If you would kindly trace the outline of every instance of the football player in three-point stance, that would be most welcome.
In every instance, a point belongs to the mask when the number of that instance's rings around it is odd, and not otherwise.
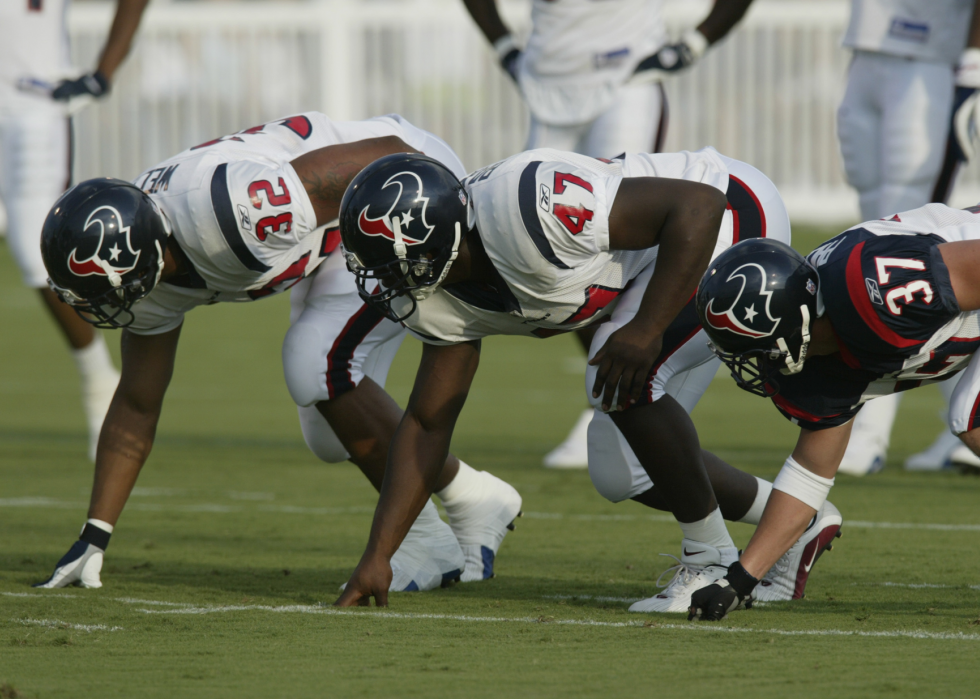
[[[717,354],[729,366],[738,385],[753,393],[770,397],[781,413],[801,428],[797,445],[779,473],[761,521],[747,548],[724,579],[693,594],[691,617],[720,619],[748,595],[824,504],[847,445],[854,418],[866,401],[962,374],[952,396],[948,427],[975,453],[980,453],[980,254],[980,208],[962,211],[939,204],[930,205],[859,225],[826,242],[805,258],[781,243],[749,241],[733,247],[712,262],[697,292],[698,311]],[[832,540],[830,530],[815,541],[805,560],[808,566]],[[758,314],[754,323],[732,325],[728,318],[744,318],[749,308]]]
[[[39,238],[44,219],[51,206],[70,184],[72,159],[71,126],[66,105],[107,95],[115,72],[125,58],[148,0],[117,0],[115,16],[96,71],[74,79],[63,79],[71,72],[66,21],[68,0],[26,0],[0,2],[0,189],[8,219],[7,239],[14,259],[20,269],[25,285],[37,290],[70,346],[81,380],[81,389],[89,436],[88,456],[93,462],[100,428],[119,378],[103,338],[84,322],[47,287],[47,275],[40,253]]]
[[[666,136],[669,115],[662,80],[693,65],[711,45],[725,37],[743,16],[753,0],[715,0],[710,14],[695,28],[688,29],[677,43],[670,43],[663,19],[662,0],[560,0],[533,0],[531,34],[523,51],[500,17],[495,0],[464,0],[467,10],[498,55],[503,68],[514,79],[530,111],[530,126],[525,149],[551,148],[604,158],[627,152],[660,152]],[[591,408],[582,413],[568,437],[544,458],[544,466],[552,468],[585,468],[587,464],[587,431],[594,412]],[[594,327],[575,331],[586,352],[590,348]]]
[[[883,218],[933,202],[948,202],[957,169],[975,147],[977,106],[980,94],[980,0],[852,0],[851,18],[843,43],[853,50],[846,91],[838,112],[838,134],[848,182],[858,191],[862,220]],[[899,401],[899,393],[869,402],[857,417],[839,472],[855,475],[871,474],[884,466],[892,428]],[[939,470],[954,460],[978,467],[980,460],[946,429],[928,449],[905,460],[907,470]],[[939,385],[948,405],[956,380]]]
[[[721,578],[738,555],[723,518],[757,523],[772,485],[735,469],[701,449],[689,413],[718,368],[692,306],[696,283],[710,259],[739,239],[766,236],[789,241],[789,219],[774,185],[753,167],[721,157],[713,150],[654,155],[630,154],[608,161],[547,149],[525,152],[471,174],[462,183],[445,167],[423,156],[390,156],[370,165],[352,181],[341,206],[340,227],[349,266],[356,273],[362,297],[389,317],[403,323],[426,344],[411,399],[394,439],[368,547],[338,604],[386,604],[391,572],[388,562],[441,476],[454,425],[478,365],[481,338],[499,333],[543,338],[609,319],[596,332],[586,381],[592,405],[600,409],[589,431],[589,472],[598,491],[612,501],[630,499],[674,513],[684,533],[681,559],[668,589],[631,607],[632,611],[687,612],[692,592]],[[760,592],[767,600],[800,597],[809,571],[800,569],[803,549],[828,529],[840,527],[840,514],[828,503]]]
[[[99,587],[103,552],[152,446],[163,399],[173,371],[175,355],[185,313],[198,306],[219,302],[257,300],[292,288],[291,326],[282,345],[286,385],[298,406],[303,434],[311,450],[325,462],[354,461],[377,488],[381,486],[391,436],[402,413],[383,388],[387,372],[406,331],[360,300],[355,282],[337,249],[340,239],[334,222],[348,181],[364,166],[382,155],[410,151],[427,153],[461,175],[463,166],[445,142],[394,115],[357,122],[333,122],[321,113],[306,113],[262,125],[196,146],[147,171],[132,183],[106,178],[81,183],[58,200],[43,226],[42,249],[52,288],[84,317],[104,327],[122,327],[122,376],[100,436],[89,516],[79,539],[41,587]],[[492,576],[495,553],[521,507],[521,498],[510,485],[447,454],[441,476],[433,484],[450,517],[447,527],[430,500],[394,558],[394,590],[431,589],[450,579],[479,580]]]

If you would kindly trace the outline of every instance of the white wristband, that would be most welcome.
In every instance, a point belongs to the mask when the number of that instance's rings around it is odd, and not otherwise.
[[[519,47],[513,35],[509,33],[497,39],[493,44],[493,48],[497,54],[498,59],[502,60],[514,49]]]
[[[709,44],[705,36],[698,29],[690,29],[683,34],[682,38],[683,42],[687,45],[695,59],[700,58],[705,52]]]
[[[957,67],[956,76],[956,85],[961,87],[980,88],[980,48],[967,48],[962,53]]]
[[[114,526],[102,520],[91,518],[87,519],[87,524],[91,524],[111,534],[113,532]]]
[[[797,499],[814,509],[819,510],[825,502],[834,483],[834,479],[829,479],[816,475],[799,464],[793,457],[789,456],[773,483],[773,489],[783,492]]]

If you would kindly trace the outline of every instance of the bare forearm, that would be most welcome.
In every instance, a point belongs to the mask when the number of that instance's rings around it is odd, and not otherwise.
[[[94,481],[88,516],[115,525],[126,503],[143,465],[152,449],[159,413],[140,413],[117,394],[108,413],[100,436]]]
[[[388,559],[394,554],[429,498],[441,473],[449,452],[451,431],[427,431],[419,423],[411,412],[406,412],[393,440],[379,500],[372,526],[367,553],[380,555]]]
[[[980,48],[980,0],[975,0],[967,45],[968,48]]]
[[[130,50],[133,38],[139,26],[143,11],[150,0],[118,0],[117,10],[97,69],[107,77],[111,82],[116,71],[123,61]]]
[[[779,490],[773,490],[766,506],[758,527],[740,559],[743,566],[749,574],[758,579],[762,579],[780,557],[796,542],[803,533],[816,511],[799,500]]]
[[[726,35],[742,18],[753,0],[715,0],[714,6],[708,16],[696,29],[707,39],[709,44],[714,44]]]
[[[495,0],[464,0],[464,4],[473,19],[481,31],[491,44],[510,32],[503,22],[499,14]]]

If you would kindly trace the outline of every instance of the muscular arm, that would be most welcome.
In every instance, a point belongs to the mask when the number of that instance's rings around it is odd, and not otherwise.
[[[613,334],[590,363],[600,365],[593,391],[595,398],[604,390],[603,409],[610,407],[616,387],[620,386],[619,407],[624,409],[630,400],[638,400],[645,380],[660,348],[662,334],[692,296],[710,260],[727,204],[726,196],[714,187],[684,180],[656,178],[625,178],[620,186],[609,219],[610,250],[638,250],[660,245],[654,274],[647,287],[635,318]]]
[[[342,197],[350,181],[366,166],[378,158],[397,153],[414,153],[419,152],[395,136],[386,136],[324,147],[307,153],[293,160],[291,164],[301,179],[314,207],[318,225],[323,225],[337,218]]]
[[[111,82],[116,71],[123,61],[130,50],[133,38],[140,23],[142,15],[149,0],[117,0],[116,12],[97,69]]]
[[[510,32],[500,17],[495,0],[464,0],[465,7],[481,31],[491,44]]]
[[[752,0],[715,0],[712,10],[702,23],[696,28],[707,39],[709,44],[714,44],[728,34],[731,29],[742,19],[748,8],[752,4]]]
[[[940,244],[939,251],[948,269],[955,296],[961,311],[966,312],[980,309],[980,240],[973,240]]]
[[[366,550],[344,593],[337,602],[340,607],[367,603],[373,594],[379,607],[387,604],[387,593],[391,578],[389,562],[428,499],[446,461],[453,430],[478,366],[480,346],[479,341],[448,346],[425,345],[414,388],[404,415],[392,441],[383,483]]]
[[[757,529],[739,560],[747,572],[757,579],[761,579],[775,563],[802,535],[816,511],[791,495],[774,489],[771,494]],[[816,431],[802,429],[792,457],[803,467],[813,473],[824,478],[834,478],[848,442],[853,421],[840,426]]]
[[[163,399],[171,378],[180,331],[180,327],[161,335],[139,336],[124,330],[121,343],[122,353],[122,376],[101,431],[98,447],[94,482],[88,516],[114,525],[122,511],[139,474],[152,448]]]

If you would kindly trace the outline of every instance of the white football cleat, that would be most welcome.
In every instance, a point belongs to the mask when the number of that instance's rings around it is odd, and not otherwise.
[[[521,515],[522,499],[517,490],[502,480],[484,471],[474,473],[480,480],[479,498],[471,502],[459,503],[447,508],[450,526],[465,556],[465,566],[461,578],[462,582],[485,580],[494,576],[494,563],[496,555],[507,532],[514,530],[514,520]]]
[[[588,428],[593,416],[593,409],[589,408],[582,413],[569,434],[564,441],[546,455],[543,460],[543,464],[546,468],[563,469],[584,469],[588,467]]]
[[[957,438],[958,445],[952,451],[950,455],[950,461],[951,465],[959,469],[965,473],[975,473],[980,470],[980,458],[968,447]]]
[[[120,376],[118,371],[112,369],[96,379],[85,382],[82,389],[83,406],[88,426],[89,436],[88,456],[91,462],[95,462],[98,442],[100,436],[101,428],[118,384]]]
[[[463,552],[452,529],[440,517],[431,498],[426,504],[400,546],[390,561],[393,575],[389,591],[424,591],[446,586],[460,579],[464,570],[465,560]]]
[[[681,560],[669,554],[660,554],[673,558],[678,564],[667,569],[657,580],[658,587],[665,587],[662,591],[653,597],[638,601],[629,607],[629,611],[643,613],[651,612],[688,613],[691,603],[692,593],[725,577],[728,571],[728,565],[738,560],[738,552],[735,547],[717,548],[689,539],[683,539]],[[666,586],[662,586],[660,581],[670,572],[674,572],[674,576]]]
[[[834,539],[841,536],[842,517],[837,508],[830,502],[825,502],[801,537],[776,563],[755,588],[752,598],[761,602],[783,601],[803,598],[810,571],[823,552],[831,550]]]
[[[934,442],[925,450],[916,454],[909,456],[904,463],[904,469],[908,471],[936,471],[951,468],[951,454],[960,446],[966,446],[947,429],[938,435]],[[976,461],[980,466],[980,460]]]

